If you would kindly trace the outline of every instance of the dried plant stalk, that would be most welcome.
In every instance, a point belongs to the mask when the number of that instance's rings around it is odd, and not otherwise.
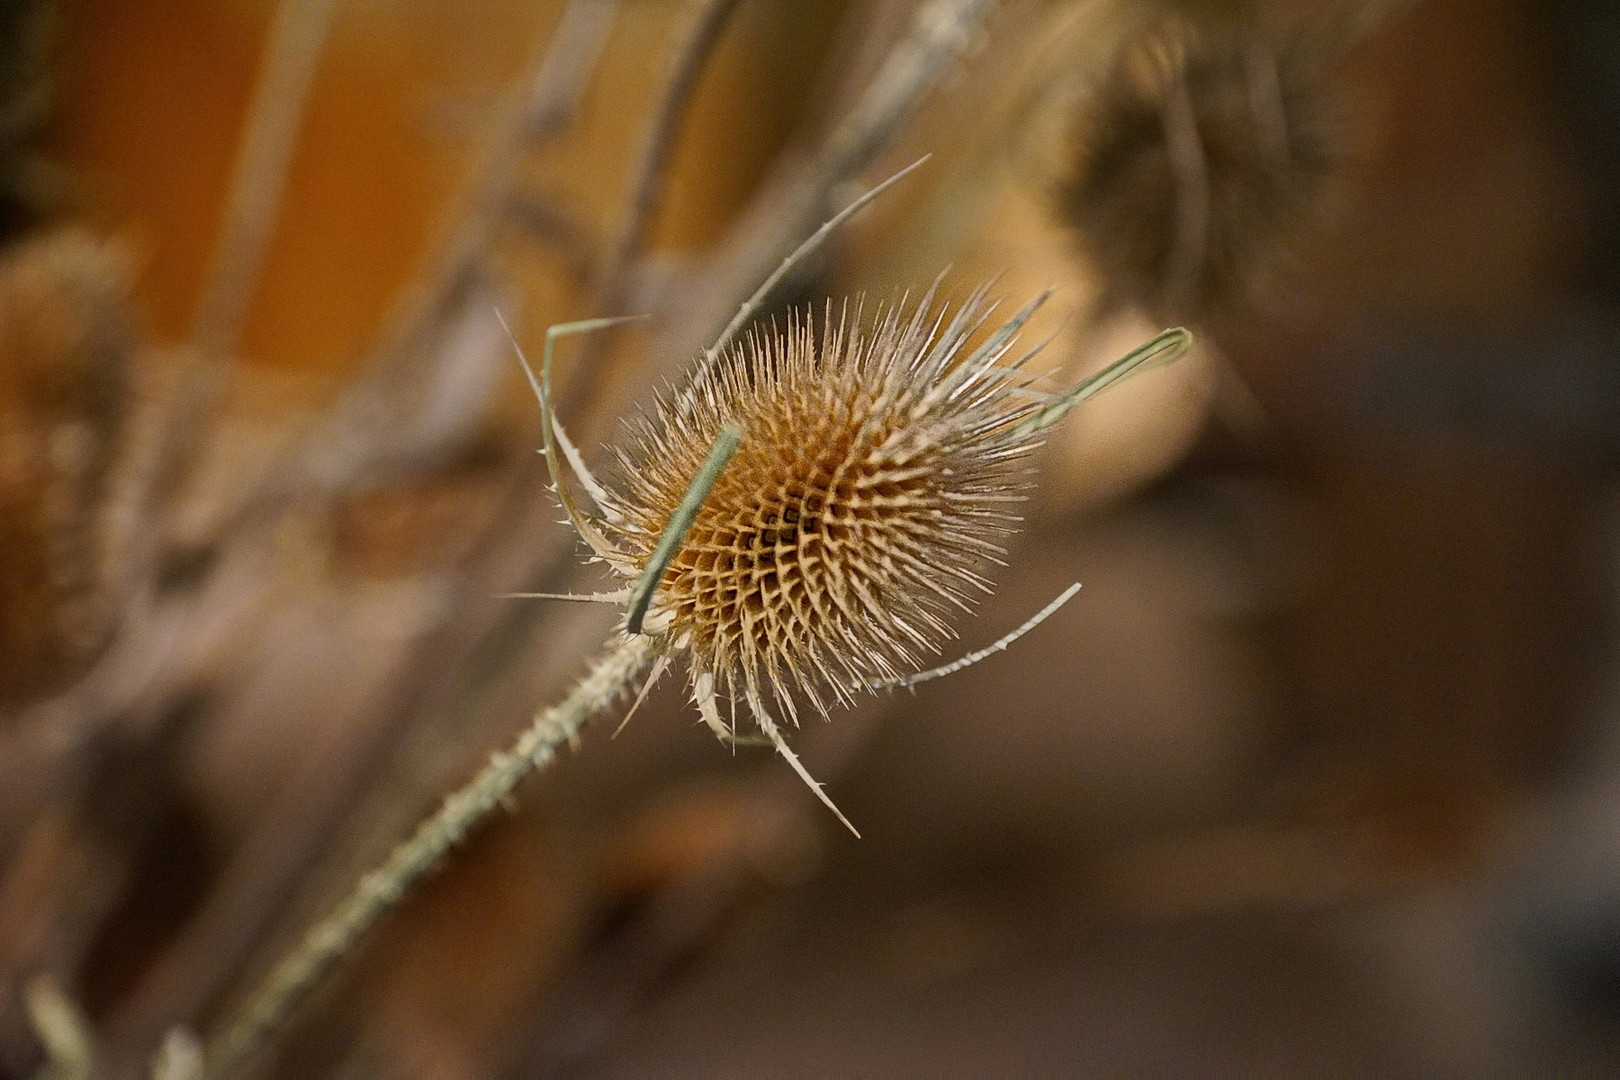
[[[193,314],[190,336],[192,357],[166,419],[149,480],[148,509],[161,507],[180,485],[228,381],[229,370],[265,260],[308,99],[337,0],[286,0],[279,5],[266,42],[263,66],[254,91],[227,198],[221,232]]]
[[[259,990],[206,1048],[204,1077],[225,1076],[284,1020],[292,1008],[383,914],[397,904],[417,881],[437,866],[444,856],[509,796],[523,779],[550,761],[562,744],[574,739],[590,718],[620,697],[657,654],[657,642],[647,636],[620,636],[562,702],[541,712],[509,749],[496,754],[473,780],[455,793],[375,870],[365,876],[340,907],[311,930],[298,949],[275,968]]]

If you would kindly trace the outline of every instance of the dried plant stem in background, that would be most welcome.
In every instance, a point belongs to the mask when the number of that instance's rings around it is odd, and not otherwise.
[[[53,977],[42,975],[34,978],[24,990],[25,1005],[32,1025],[46,1053],[46,1062],[35,1076],[35,1080],[90,1080],[94,1070],[95,1056],[90,1026],[82,1011],[66,994]]]
[[[224,1076],[283,1022],[294,1006],[382,915],[393,908],[472,828],[506,800],[524,778],[550,761],[562,744],[574,739],[591,718],[618,699],[655,658],[661,643],[649,636],[620,637],[560,704],[544,710],[508,750],[494,755],[479,775],[456,793],[378,868],[362,879],[346,902],[311,930],[297,949],[273,970],[263,985],[205,1048],[205,1078]]]
[[[627,207],[617,235],[597,272],[591,310],[605,316],[626,314],[625,305],[630,301],[631,272],[645,244],[678,142],[677,136],[699,80],[736,7],[737,0],[700,0],[691,29],[676,50],[674,63],[652,117],[643,148],[633,170]],[[592,399],[606,368],[602,360],[612,336],[603,333],[587,341],[575,377],[567,387],[561,410],[572,414],[576,408]]]
[[[309,879],[360,796],[420,710],[421,701],[436,696],[494,618],[489,591],[512,584],[491,567],[505,568],[491,550],[501,542],[488,537],[460,564],[447,587],[456,617],[427,635],[404,667],[409,674],[374,708],[383,715],[376,738],[340,760],[328,760],[309,770],[314,786],[292,787],[230,858],[200,909],[107,1021],[109,1046],[138,1057],[161,1032],[204,1011],[228,989],[293,905],[288,896]],[[201,678],[192,655],[204,643],[235,633],[266,579],[256,562],[265,554],[263,526],[310,499],[340,491],[375,460],[376,428],[412,427],[400,418],[421,404],[419,395],[398,388],[456,379],[464,367],[455,356],[423,355],[408,372],[396,363],[381,371],[387,350],[378,348],[370,372],[321,419],[293,437],[266,478],[233,494],[202,546],[218,553],[200,587],[177,594],[158,607],[145,633],[120,637],[118,663],[54,709],[85,733],[137,701],[152,711],[190,690]],[[515,114],[501,111],[483,144],[499,143],[504,152],[480,155],[469,171],[494,189],[493,173],[511,177],[535,139],[544,138],[572,116],[620,5],[618,0],[573,0],[514,85]],[[400,322],[425,328],[444,315],[444,303],[426,298],[443,293],[451,258],[427,267],[423,280],[400,307]],[[462,203],[451,215],[454,233],[488,239],[496,223],[467,224],[465,216],[500,216],[506,203],[493,197]],[[514,506],[528,506],[537,492],[514,496]],[[528,534],[508,517],[504,527],[515,534]],[[387,830],[388,840],[403,834],[403,822]],[[473,711],[480,706],[461,702],[452,707]],[[503,350],[493,362],[508,363]]]
[[[278,7],[266,44],[263,69],[256,85],[227,198],[221,232],[193,314],[189,342],[202,363],[220,363],[234,355],[274,227],[311,87],[338,0],[285,0]]]
[[[269,245],[313,80],[338,0],[284,0],[278,6],[265,46],[263,65],[254,90],[226,202],[221,231],[197,301],[190,331],[191,360],[178,386],[158,443],[147,495],[148,509],[162,505],[181,481],[195,449],[205,441],[208,424],[224,388]]]
[[[700,77],[735,9],[738,0],[702,0],[689,33],[677,48],[674,63],[652,117],[644,146],[633,169],[628,207],[618,233],[598,273],[600,291],[594,308],[602,315],[621,314],[616,309],[623,302],[628,270],[643,248],[678,143],[677,136]]]
[[[770,272],[792,247],[796,239],[825,219],[830,194],[871,162],[918,103],[960,58],[995,6],[995,0],[929,0],[920,6],[905,36],[894,45],[849,112],[812,152],[788,155],[753,200],[718,253],[670,307],[669,325],[651,349],[652,355],[685,356],[694,343],[709,340],[732,313],[730,305]]]
[[[425,273],[405,294],[385,329],[364,382],[369,393],[386,392],[411,364],[424,362],[424,349],[456,305],[468,281],[486,266],[493,234],[506,219],[507,210],[520,185],[520,169],[536,142],[560,129],[576,109],[616,19],[620,0],[570,0],[556,29],[538,43],[527,69],[532,74],[510,94],[485,136],[458,202],[449,215],[446,238]]]
[[[220,514],[209,543],[223,543],[245,524],[270,519],[301,498],[343,492],[383,461],[429,456],[444,440],[442,431],[423,431],[416,418],[433,410],[448,393],[488,382],[477,372],[444,370],[468,357],[470,350],[452,348],[446,339],[470,317],[483,317],[490,299],[488,265],[491,238],[512,211],[518,195],[520,168],[536,142],[554,134],[575,111],[616,19],[621,0],[570,0],[555,30],[537,46],[522,82],[508,97],[481,143],[434,257],[402,295],[360,375],[328,412],[289,442],[263,480]],[[464,410],[470,416],[482,416],[482,401]]]

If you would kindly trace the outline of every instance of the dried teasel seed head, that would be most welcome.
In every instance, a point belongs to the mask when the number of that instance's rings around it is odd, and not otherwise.
[[[1046,396],[1026,390],[1016,364],[1003,365],[1013,332],[1005,327],[974,352],[967,345],[988,314],[982,289],[950,318],[927,297],[909,312],[891,307],[866,330],[859,310],[790,318],[786,331],[753,336],[643,418],[609,516],[638,567],[643,566],[721,429],[730,423],[744,432],[739,447],[709,493],[680,549],[662,576],[649,617],[689,659],[694,685],[760,710],[772,699],[793,716],[797,694],[825,714],[829,703],[916,669],[952,633],[951,615],[971,610],[1018,519],[1014,511],[1029,485],[1028,460],[1040,433],[1030,422]]]
[[[68,229],[12,246],[0,260],[0,711],[18,706],[64,685],[84,670],[107,642],[114,616],[112,474],[123,440],[127,367],[135,344],[127,313],[128,266],[118,250],[88,234]]]
[[[741,697],[759,731],[846,826],[855,831],[787,744],[773,712],[778,704],[795,722],[801,695],[826,716],[830,699],[848,703],[856,691],[912,685],[955,672],[1011,645],[1075,594],[1076,584],[1012,633],[949,664],[918,671],[919,656],[953,634],[948,619],[990,586],[984,574],[1018,520],[1012,512],[1028,482],[1027,461],[1045,431],[1079,404],[1125,378],[1181,357],[1193,340],[1183,328],[1171,328],[1074,386],[1055,394],[1033,391],[1019,369],[1041,346],[1002,364],[1045,293],[969,349],[991,313],[982,287],[953,315],[934,308],[932,288],[914,308],[891,307],[866,331],[860,310],[827,311],[819,331],[809,313],[727,352],[712,347],[696,377],[642,418],[634,450],[620,455],[625,474],[618,494],[596,480],[551,413],[550,371],[557,340],[615,324],[611,317],[549,327],[539,374],[516,348],[540,407],[543,450],[566,519],[600,560],[634,583],[622,591],[586,595],[523,593],[514,596],[626,603],[625,640],[616,657],[642,656],[653,663],[637,703],[676,657],[687,659],[693,697],[706,724],[724,740],[736,740],[736,702]],[[571,472],[600,509],[600,521],[583,512],[564,473]],[[719,698],[731,702],[731,722],[720,717]],[[746,316],[770,281],[741,310]]]
[[[1108,303],[1138,305],[1156,318],[1195,319],[1250,302],[1288,257],[1297,233],[1314,218],[1336,158],[1335,129],[1327,80],[1332,50],[1303,31],[1281,34],[1249,23],[1199,25],[1173,18],[1126,42],[1111,74],[1092,97],[1074,130],[1070,171],[1056,191],[1055,210],[1075,231],[1082,251],[1101,273]]]

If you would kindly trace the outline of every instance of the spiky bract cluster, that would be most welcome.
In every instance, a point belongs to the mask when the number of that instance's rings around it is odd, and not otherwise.
[[[892,308],[864,333],[860,313],[826,314],[819,331],[808,315],[719,358],[671,401],[661,400],[638,425],[639,448],[626,455],[614,527],[643,565],[724,424],[736,424],[745,434],[659,584],[649,621],[665,625],[673,648],[689,655],[694,685],[746,701],[759,717],[768,698],[794,716],[796,691],[824,714],[830,699],[847,702],[852,692],[916,671],[921,657],[953,634],[948,621],[954,610],[967,611],[1018,518],[1011,511],[1027,481],[1025,462],[1038,437],[1026,424],[1043,397],[1020,388],[1015,365],[1000,365],[1013,334],[1007,327],[970,354],[966,344],[987,318],[982,289],[947,323],[926,297],[909,315]]]

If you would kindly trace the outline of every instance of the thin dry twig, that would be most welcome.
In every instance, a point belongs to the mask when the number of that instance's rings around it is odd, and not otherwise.
[[[574,113],[617,17],[621,0],[571,0],[554,30],[540,41],[528,69],[533,74],[497,113],[451,219],[447,237],[425,274],[407,291],[386,328],[360,389],[368,393],[388,392],[391,383],[405,373],[396,368],[430,358],[422,346],[441,325],[467,280],[485,266],[494,232],[502,223],[519,183],[518,170],[537,138],[555,133]]]
[[[736,0],[698,0],[698,10],[688,34],[676,49],[674,59],[632,175],[628,205],[618,233],[600,267],[590,310],[601,317],[626,314],[635,262],[641,254],[667,179],[681,127],[700,77],[736,7]],[[586,342],[573,379],[568,384],[561,399],[561,410],[569,414],[593,396],[603,373],[602,360],[613,335],[604,333]]]
[[[178,488],[205,437],[228,377],[269,245],[309,95],[338,0],[284,0],[278,6],[265,44],[264,59],[248,112],[227,197],[220,235],[194,309],[189,336],[191,358],[159,437],[147,494],[148,508],[163,506]]]
[[[627,284],[626,271],[642,250],[664,187],[683,120],[691,103],[696,86],[737,5],[737,0],[699,0],[699,8],[685,39],[678,46],[629,185],[630,194],[623,222],[602,266],[595,315],[623,314],[611,308],[622,299]]]
[[[548,49],[544,61],[534,72],[527,100],[526,129],[530,140],[541,141],[556,134],[567,126],[577,111],[585,89],[596,70],[610,31],[623,0],[571,0],[553,34],[554,47]]]
[[[436,255],[424,273],[404,292],[363,371],[335,405],[287,445],[261,481],[222,514],[207,543],[216,546],[250,522],[273,518],[293,501],[346,490],[380,462],[433,451],[434,446],[423,447],[420,426],[407,421],[431,407],[436,390],[454,382],[435,369],[456,359],[457,350],[447,347],[444,331],[488,301],[485,271],[490,242],[518,192],[518,169],[537,134],[552,133],[576,108],[623,0],[571,0],[554,32],[543,38],[528,69],[533,73],[499,111],[480,149]],[[425,440],[436,445],[439,432],[429,432]]]
[[[691,280],[691,285],[668,306],[674,317],[650,352],[658,356],[686,356],[695,342],[710,340],[731,314],[735,297],[745,295],[753,282],[761,281],[782,259],[796,241],[825,219],[825,209],[834,190],[871,162],[918,103],[961,56],[993,8],[996,0],[928,0],[918,11],[906,35],[891,49],[879,70],[846,117],[810,155],[788,155],[774,171],[774,178],[757,194],[720,250]]]

